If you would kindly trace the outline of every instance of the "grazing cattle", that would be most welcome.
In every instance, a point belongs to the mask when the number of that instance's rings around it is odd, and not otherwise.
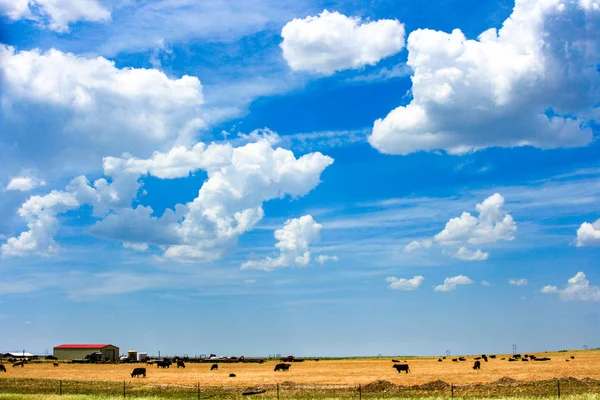
[[[185,368],[185,363],[181,360],[177,360],[177,368]]]
[[[14,368],[15,367],[24,367],[24,361],[18,361],[14,363],[13,363],[12,367]]]
[[[466,358],[462,357],[458,357],[460,358],[457,360],[462,361],[466,361]]]
[[[214,370],[218,370],[218,364],[213,364],[211,367],[211,371]]]
[[[458,359],[457,358],[453,358],[452,361],[454,362],[458,362]]]
[[[483,360],[486,362],[488,362],[488,357],[486,355],[482,355]]]
[[[544,357],[540,358],[536,358],[535,361],[550,361],[551,359],[547,357]]]
[[[479,360],[476,360],[473,367],[474,370],[479,370],[481,365]]]
[[[481,357],[475,357],[474,360],[481,360]]]
[[[409,373],[409,368],[408,364],[394,364],[393,366],[397,371],[399,373],[403,371],[404,371],[407,373]]]
[[[527,362],[530,360],[526,358],[522,358],[521,361],[523,362]]]
[[[288,371],[291,365],[292,364],[281,363],[279,363],[275,366],[274,371]]]
[[[570,356],[571,359],[574,359],[576,357],[574,356]]]
[[[515,358],[521,358],[521,354],[515,354],[514,353],[513,358],[517,359]]]
[[[529,355],[529,357],[531,360],[535,360],[536,358],[536,356],[534,355]]]
[[[569,359],[565,359],[566,363],[567,362],[571,361]]]
[[[156,360],[148,359],[146,362],[147,365],[154,365],[156,362]]]
[[[131,377],[137,377],[141,376],[146,377],[146,368],[134,368],[134,369],[131,374]]]
[[[170,368],[171,363],[172,364],[170,360],[158,360],[157,362],[156,360],[157,369],[158,367],[163,368]]]
[[[443,362],[442,359],[438,359],[438,362]]]
[[[511,362],[517,361],[517,359],[511,358],[509,358],[508,361]]]
[[[2,364],[0,364],[0,372],[7,372],[5,366]]]
[[[441,358],[446,359],[445,355],[444,357]]]
[[[496,357],[496,355],[490,355],[489,358],[495,359]]]
[[[232,373],[230,373],[229,376],[231,378],[236,377],[236,374]]]
[[[506,360],[506,358],[501,358],[501,360]]]
[[[401,361],[394,359],[390,360],[395,363],[399,363]]]
[[[53,365],[54,367],[58,367],[60,365],[56,362],[54,362]]]

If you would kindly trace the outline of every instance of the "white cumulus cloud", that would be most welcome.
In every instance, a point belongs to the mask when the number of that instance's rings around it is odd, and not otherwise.
[[[433,243],[431,239],[426,239],[418,241],[418,240],[413,241],[404,247],[403,251],[408,253],[418,249],[425,248],[429,248],[431,247]]]
[[[484,252],[479,249],[472,251],[463,246],[464,247],[460,247],[456,253],[452,254],[453,257],[466,261],[479,261],[486,260],[490,257],[488,252]]]
[[[393,277],[387,277],[386,280],[389,284],[388,288],[396,290],[415,290],[419,288],[422,284],[424,280],[424,276],[416,276],[409,279]]]
[[[541,293],[548,294],[559,294],[562,300],[569,301],[577,300],[582,301],[600,301],[600,286],[595,286],[590,283],[583,272],[578,272],[575,276],[569,279],[563,289],[559,289],[555,286],[547,285],[541,289]]]
[[[110,11],[106,8],[97,0],[0,0],[0,11],[13,20],[28,19],[41,22],[49,29],[59,32],[69,32],[69,24],[79,21],[102,22],[110,20],[111,16]]]
[[[24,192],[30,191],[40,186],[45,186],[46,182],[44,180],[36,178],[35,176],[19,175],[21,176],[13,177],[7,185],[5,190],[12,190]]]
[[[184,76],[178,79],[172,79],[155,69],[117,68],[113,62],[102,57],[88,58],[53,49],[43,52],[39,50],[17,51],[11,46],[0,45],[0,78],[2,82],[0,109],[4,117],[0,119],[0,159],[11,165],[23,165],[27,168],[46,171],[53,169],[81,173],[93,169],[97,171],[103,156],[131,151],[138,157],[147,157],[155,150],[166,150],[176,145],[190,145],[197,129],[205,125],[199,117],[200,107],[203,102],[202,85],[196,77]]]
[[[528,282],[526,279],[522,278],[518,279],[510,279],[509,282],[510,285],[519,286],[524,286],[528,284]]]
[[[458,28],[449,33],[427,29],[419,29],[412,32],[407,39],[408,59],[407,63],[413,70],[411,103],[392,110],[385,118],[375,121],[369,143],[383,153],[401,154],[442,149],[455,155],[494,146],[506,147],[529,146],[548,148],[583,146],[592,141],[592,131],[589,124],[600,96],[600,78],[596,69],[600,61],[600,10],[597,0],[516,0],[513,12],[500,29],[491,28],[481,33],[476,40],[468,39]]]
[[[593,223],[584,222],[577,230],[577,236],[576,245],[579,247],[587,246],[600,245],[600,218]]]
[[[287,267],[302,267],[308,265],[311,260],[311,253],[308,245],[320,241],[320,234],[322,226],[315,221],[311,215],[306,215],[299,218],[291,219],[285,222],[283,228],[276,230],[274,235],[278,242],[274,245],[279,251],[279,256],[275,258],[267,257],[265,259],[257,261],[248,261],[242,264],[241,269],[258,269],[268,271],[276,268]]]
[[[310,71],[328,75],[340,70],[361,68],[366,65],[373,65],[383,58],[396,54],[405,46],[405,32],[404,25],[396,20],[363,21],[356,17],[348,17],[335,11],[331,12],[324,10],[321,14],[300,19],[295,19],[287,23],[281,31],[283,56],[293,71]]]
[[[339,261],[339,257],[336,255],[331,256],[327,255],[318,255],[315,259],[318,263],[322,265],[330,261],[336,262]]]
[[[434,290],[444,292],[451,291],[456,289],[458,285],[465,285],[472,284],[474,280],[472,280],[466,276],[462,275],[457,276],[444,279],[444,283],[435,287]]]

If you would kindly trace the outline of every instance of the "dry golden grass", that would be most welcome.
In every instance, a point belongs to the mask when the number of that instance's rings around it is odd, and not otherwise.
[[[563,377],[590,378],[600,380],[600,351],[570,351],[566,353],[538,353],[538,357],[550,357],[552,361],[540,362],[509,362],[500,360],[501,354],[497,359],[482,363],[481,370],[477,371],[473,370],[473,357],[469,357],[467,362],[453,362],[449,359],[437,363],[437,358],[411,358],[406,360],[410,366],[410,374],[398,373],[392,367],[391,358],[308,361],[292,364],[289,372],[273,372],[275,361],[258,364],[251,363],[219,364],[219,371],[210,371],[210,364],[197,364],[187,363],[185,370],[174,365],[167,369],[139,364],[101,364],[97,365],[75,364],[61,364],[58,368],[49,363],[37,364],[31,363],[22,368],[13,368],[8,364],[7,373],[0,373],[0,380],[4,378],[27,378],[93,381],[140,382],[158,384],[195,385],[198,381],[201,386],[246,386],[274,384],[289,381],[301,384],[330,385],[352,385],[365,384],[378,380],[384,380],[399,385],[416,385],[438,380],[459,385],[492,382],[504,377],[525,381],[544,380]],[[130,374],[134,367],[147,367],[147,378],[131,378]],[[575,360],[564,361],[571,355],[575,355]],[[228,378],[229,373],[235,373],[237,378]]]

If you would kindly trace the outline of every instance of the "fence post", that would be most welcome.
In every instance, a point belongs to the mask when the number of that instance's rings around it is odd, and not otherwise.
[[[197,385],[197,399],[200,400],[200,385],[198,380]]]
[[[451,384],[451,397],[454,398],[454,386],[455,385]]]
[[[560,379],[557,379],[557,390],[558,398],[562,397],[561,396],[560,387]]]
[[[276,386],[277,392],[277,398],[278,400],[280,399],[279,388],[279,384],[278,382]]]
[[[124,380],[123,387],[123,398],[127,397],[126,396],[126,383]]]
[[[359,400],[362,400],[362,387],[360,383],[359,386]]]
[[[62,395],[62,380],[60,380],[59,383],[59,395]]]

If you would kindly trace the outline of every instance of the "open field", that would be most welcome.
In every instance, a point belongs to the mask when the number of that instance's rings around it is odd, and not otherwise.
[[[307,361],[293,364],[288,372],[273,372],[275,361],[269,361],[262,364],[250,363],[221,363],[218,371],[210,371],[210,364],[186,364],[186,369],[178,368],[174,365],[167,369],[141,364],[62,364],[57,368],[50,363],[35,364],[31,363],[22,368],[13,368],[8,364],[7,373],[0,373],[0,378],[26,378],[92,381],[144,382],[148,383],[194,385],[199,382],[201,386],[242,386],[272,384],[288,381],[301,384],[336,385],[358,385],[380,380],[385,380],[398,385],[418,385],[437,380],[455,384],[472,384],[493,382],[503,377],[508,377],[521,381],[546,380],[564,377],[600,379],[600,351],[570,351],[566,353],[539,353],[538,356],[550,357],[551,361],[541,362],[509,362],[499,360],[502,354],[486,363],[482,361],[481,370],[473,370],[473,356],[464,362],[452,362],[448,359],[438,363],[436,358],[405,358],[410,367],[410,374],[398,373],[392,367],[391,358]],[[147,368],[148,373],[146,378],[131,378],[129,374],[135,367],[143,366]],[[576,358],[568,362],[564,360],[573,354]],[[237,378],[228,378],[229,373],[235,373]]]
[[[0,394],[0,400],[116,400],[121,398],[118,396],[90,395],[65,395],[61,396],[57,395],[14,395]],[[581,394],[577,395],[565,396],[564,399],[569,400],[600,400],[600,395],[596,394]],[[153,397],[142,397],[136,399],[140,400],[163,400],[163,398],[151,396]],[[441,400],[445,397],[434,396],[421,398],[421,400]],[[519,400],[525,398],[517,397],[510,397],[510,400]],[[505,400],[501,397],[495,397],[494,400]],[[371,400],[378,400],[376,397]],[[321,400],[331,400],[325,398]],[[540,397],[540,399],[545,399],[544,397]],[[461,398],[456,398],[457,400],[461,400]],[[532,398],[527,398],[528,400]]]
[[[557,396],[559,387],[563,395],[600,392],[600,351],[572,351],[565,353],[544,353],[537,356],[551,357],[550,361],[509,362],[501,359],[502,355],[481,364],[481,370],[473,370],[473,356],[464,362],[452,362],[449,358],[439,363],[436,358],[411,358],[393,357],[410,364],[410,373],[397,373],[390,358],[325,360],[293,363],[289,372],[273,372],[276,361],[261,363],[220,363],[218,371],[210,371],[210,363],[187,363],[185,369],[172,365],[168,370],[142,364],[75,364],[61,363],[59,367],[53,367],[52,363],[30,363],[22,368],[8,366],[6,373],[0,373],[0,393],[49,395],[62,390],[62,394],[88,394],[121,395],[125,384],[128,397],[142,398],[151,394],[157,398],[197,398],[198,384],[202,390],[202,398],[225,399],[242,398],[242,392],[250,389],[267,391],[255,397],[266,399],[277,398],[278,389],[281,399],[305,399],[320,398],[352,399],[361,397],[370,399],[436,395],[447,396],[491,397],[512,396]],[[143,366],[148,370],[146,378],[130,378],[133,368]],[[229,378],[229,373],[236,373],[236,378]]]

